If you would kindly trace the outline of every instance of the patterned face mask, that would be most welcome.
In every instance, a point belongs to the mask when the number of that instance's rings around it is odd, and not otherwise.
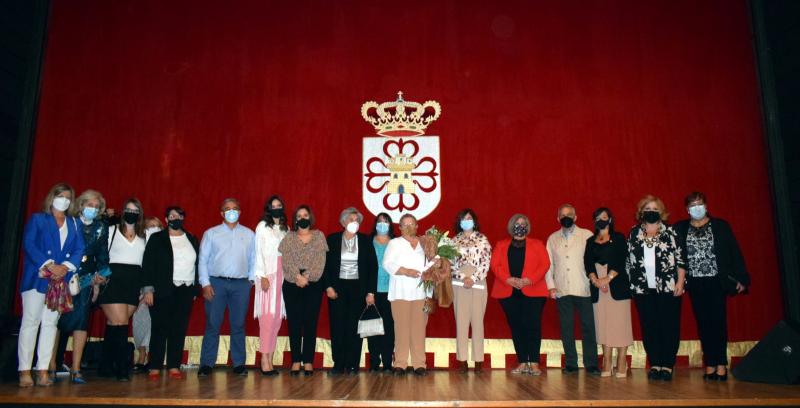
[[[523,237],[527,235],[529,230],[527,225],[523,225],[518,224],[514,226],[513,232],[515,236],[519,237]]]

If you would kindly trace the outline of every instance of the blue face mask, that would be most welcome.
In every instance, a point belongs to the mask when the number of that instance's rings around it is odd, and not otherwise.
[[[706,206],[704,205],[694,205],[689,208],[688,212],[692,219],[697,220],[699,220],[704,219],[707,213]]]
[[[389,223],[383,222],[378,222],[376,225],[376,231],[378,235],[388,235],[389,230],[390,226]]]
[[[462,230],[467,231],[472,231],[474,228],[474,220],[470,219],[462,219],[460,222],[460,226]]]
[[[239,217],[239,211],[231,209],[232,210],[225,211],[224,214],[225,220],[230,223],[235,223],[238,221]]]
[[[82,211],[82,217],[89,221],[95,219],[99,212],[98,208],[90,207],[85,207]]]

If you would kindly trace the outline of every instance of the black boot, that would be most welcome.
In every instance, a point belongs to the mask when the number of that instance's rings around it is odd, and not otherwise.
[[[128,325],[121,325],[119,326],[114,326],[116,331],[115,337],[116,339],[115,359],[116,367],[115,374],[118,381],[129,381],[130,363],[128,341]]]
[[[98,376],[103,377],[112,377],[114,374],[114,354],[112,350],[115,350],[112,346],[114,343],[114,327],[106,323],[101,349],[101,358],[98,364]]]

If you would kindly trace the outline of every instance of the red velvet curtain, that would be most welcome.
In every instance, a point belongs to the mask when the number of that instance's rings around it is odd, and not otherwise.
[[[442,201],[432,215],[420,221],[422,230],[434,224],[450,228],[457,211],[466,206],[476,210],[483,230],[493,242],[504,237],[509,215],[519,211],[532,217],[534,238],[544,239],[557,228],[556,209],[565,201],[577,206],[579,226],[590,227],[592,210],[600,205],[613,208],[621,231],[632,226],[636,202],[647,192],[665,199],[673,221],[686,217],[681,200],[692,189],[706,192],[711,213],[730,221],[741,244],[753,281],[751,295],[730,300],[730,340],[757,340],[783,315],[758,93],[746,1],[636,1],[334,1],[98,1],[54,2],[50,24],[28,209],[34,212],[50,186],[58,180],[101,191],[116,209],[128,195],[140,197],[148,214],[161,216],[165,206],[176,203],[187,209],[187,229],[197,235],[221,221],[218,210],[222,198],[233,196],[242,200],[242,223],[254,228],[266,197],[277,192],[292,206],[310,203],[324,233],[338,230],[337,214],[351,204],[362,209],[361,142],[373,130],[359,115],[362,102],[393,100],[400,89],[409,101],[439,100],[444,112],[426,133],[441,136]],[[508,338],[510,334],[497,301],[490,299],[486,319],[488,338]],[[429,321],[429,336],[454,337],[453,312],[442,309]],[[544,337],[559,338],[556,310],[550,301],[545,308]],[[683,311],[682,339],[697,338],[695,325],[687,298]],[[203,304],[197,299],[189,334],[203,333]],[[322,307],[321,335],[327,335],[327,307]],[[257,323],[248,318],[248,334],[257,335]]]

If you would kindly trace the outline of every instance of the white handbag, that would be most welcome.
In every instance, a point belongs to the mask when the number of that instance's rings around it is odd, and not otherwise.
[[[360,317],[359,317],[357,333],[359,334],[361,338],[365,338],[375,336],[384,335],[384,330],[383,321],[377,308],[374,304],[365,307]],[[370,319],[362,319],[365,313],[369,307],[374,307],[378,315],[378,318]]]
[[[80,292],[81,289],[80,282],[79,278],[77,273],[74,273],[69,281],[68,285],[69,291],[71,296],[77,296]]]

